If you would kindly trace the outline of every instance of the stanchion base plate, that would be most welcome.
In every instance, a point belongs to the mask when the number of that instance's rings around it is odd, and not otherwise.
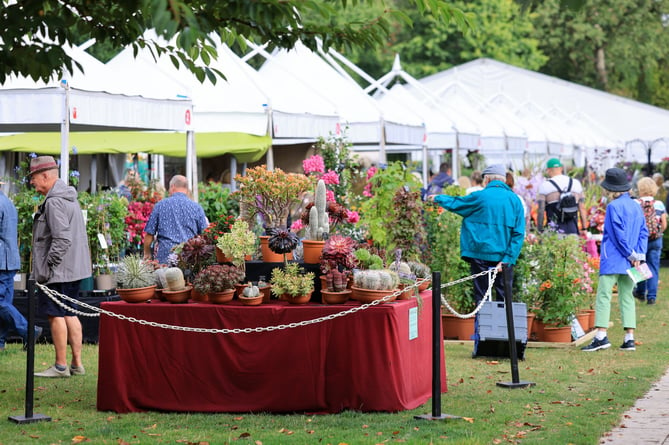
[[[497,382],[496,385],[501,387],[510,388],[508,389],[521,388],[535,386],[535,382],[522,381],[518,381],[520,382]]]
[[[45,421],[51,421],[52,419],[51,417],[41,414],[33,414],[33,417],[17,416],[9,416],[8,419],[18,424],[23,424],[40,422]]]
[[[460,416],[456,416],[448,414],[442,414],[439,416],[435,416],[428,414],[424,414],[426,415],[420,415],[414,416],[414,419],[421,420],[434,420],[455,419],[459,419],[462,417]]]

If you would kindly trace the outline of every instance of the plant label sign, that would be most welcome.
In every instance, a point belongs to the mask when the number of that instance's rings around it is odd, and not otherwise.
[[[414,307],[409,309],[409,340],[417,339],[418,335],[418,308]]]
[[[97,235],[100,245],[102,249],[107,249],[108,247],[106,239],[104,235],[105,234],[99,233]]]

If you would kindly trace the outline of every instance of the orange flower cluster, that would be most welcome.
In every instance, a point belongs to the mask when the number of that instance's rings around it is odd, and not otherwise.
[[[545,280],[540,286],[539,290],[543,292],[544,291],[553,287],[552,284],[553,283],[549,280]]]

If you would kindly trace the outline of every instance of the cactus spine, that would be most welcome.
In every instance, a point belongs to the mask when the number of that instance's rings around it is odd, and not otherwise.
[[[307,238],[311,240],[323,240],[325,234],[329,234],[329,217],[326,208],[327,203],[326,198],[326,187],[323,180],[319,180],[317,184],[315,193],[314,204],[310,210],[309,215],[309,225],[307,231]]]

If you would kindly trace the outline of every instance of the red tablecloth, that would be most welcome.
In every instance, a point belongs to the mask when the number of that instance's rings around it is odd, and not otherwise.
[[[431,293],[423,292],[424,307],[417,314],[417,338],[410,339],[410,309],[416,307],[416,299],[383,304],[338,318],[304,326],[260,333],[214,334],[170,330],[123,320],[103,314],[100,319],[98,397],[97,408],[121,413],[147,410],[193,412],[336,412],[347,409],[388,412],[417,408],[431,398]],[[281,301],[254,307],[240,305],[235,301],[225,305],[109,302],[100,305],[104,310],[143,320],[181,326],[224,329],[272,326],[308,320],[340,312],[358,304],[354,302],[343,305],[289,305]],[[441,390],[446,392],[446,374],[442,355],[441,364]]]

